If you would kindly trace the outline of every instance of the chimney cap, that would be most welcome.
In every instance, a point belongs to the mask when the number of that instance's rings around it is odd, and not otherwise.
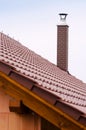
[[[64,24],[66,24],[66,18],[68,14],[66,13],[59,13],[61,23]]]
[[[65,21],[68,14],[66,13],[59,13],[60,19],[61,20],[63,21],[64,19]]]

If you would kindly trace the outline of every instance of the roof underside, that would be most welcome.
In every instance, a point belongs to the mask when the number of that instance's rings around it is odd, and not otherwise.
[[[53,95],[59,99],[64,103],[62,104],[66,104],[71,107],[79,111],[84,114],[86,114],[86,84],[81,81],[77,79],[73,76],[57,67],[57,66],[53,64],[47,60],[38,55],[34,52],[30,50],[18,42],[7,36],[2,33],[0,33],[0,62],[5,64],[11,67],[11,70],[15,71],[20,75],[21,75],[27,79],[31,79],[32,80],[36,83],[38,84],[40,89],[45,91]]]

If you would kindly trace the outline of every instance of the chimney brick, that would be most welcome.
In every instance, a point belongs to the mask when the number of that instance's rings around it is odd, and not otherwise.
[[[62,70],[67,71],[68,71],[68,25],[58,25],[57,28],[57,66],[61,68]]]

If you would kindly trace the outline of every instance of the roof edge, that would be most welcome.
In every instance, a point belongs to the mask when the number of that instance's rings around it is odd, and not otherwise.
[[[0,72],[0,87],[9,95],[16,99],[22,100],[24,104],[25,105],[32,110],[37,113],[41,116],[46,119],[50,122],[54,124],[56,126],[60,128],[64,128],[72,130],[74,129],[75,130],[86,130],[86,127],[85,127],[79,123],[69,116],[67,115],[59,109],[55,107],[35,94],[28,89],[14,81],[14,80],[11,79],[6,75],[2,72]]]

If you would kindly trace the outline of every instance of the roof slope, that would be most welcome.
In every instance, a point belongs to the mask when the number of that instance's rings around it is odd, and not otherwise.
[[[24,46],[20,43],[14,40],[6,35],[2,33],[0,33],[0,62],[2,62],[9,65],[10,66],[16,71],[20,74],[21,74],[25,77],[34,81],[39,85],[41,89],[45,90],[50,93],[61,99],[63,103],[67,104],[80,111],[85,114],[86,114],[86,84],[81,81],[77,79],[73,76],[69,74],[69,73],[62,70],[47,60],[38,55],[34,52],[30,50]]]

